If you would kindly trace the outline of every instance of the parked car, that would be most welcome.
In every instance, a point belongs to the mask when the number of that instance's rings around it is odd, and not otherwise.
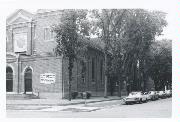
[[[145,92],[143,93],[147,100],[151,100],[151,96],[147,93],[149,92]]]
[[[159,98],[157,93],[155,92],[157,91],[149,91],[149,94],[148,92],[150,100],[157,100]]]
[[[166,97],[171,97],[172,95],[172,90],[166,90],[165,93],[166,93]]]
[[[159,95],[158,91],[155,91],[155,92],[158,97],[158,100],[160,98]]]
[[[162,98],[166,98],[166,94],[165,91],[157,91],[158,97],[164,99]]]
[[[133,92],[129,93],[129,95],[125,98],[123,99],[126,105],[127,104],[134,103],[138,103],[147,102],[147,99],[146,95],[143,94],[143,92]]]

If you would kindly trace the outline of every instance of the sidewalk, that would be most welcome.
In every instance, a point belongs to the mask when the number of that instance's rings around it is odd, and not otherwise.
[[[41,105],[46,106],[44,105],[51,106],[63,106],[70,105],[83,104],[85,103],[85,99],[73,99],[70,101],[66,99],[58,99],[60,100],[54,99],[27,99],[29,100],[25,99],[27,100],[6,100],[6,105],[38,105],[36,106]],[[110,96],[108,98],[100,97],[93,97],[89,99],[86,100],[86,103],[93,103],[98,102],[109,101],[116,100],[120,100],[124,97]]]

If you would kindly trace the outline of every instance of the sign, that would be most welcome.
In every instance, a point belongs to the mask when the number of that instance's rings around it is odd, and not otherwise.
[[[14,52],[23,52],[27,51],[27,33],[25,32],[23,33],[14,33],[14,37],[13,35],[14,41]]]
[[[55,74],[51,73],[47,73],[43,74],[40,74],[40,83],[48,84],[52,84],[55,83],[55,76],[56,78]]]

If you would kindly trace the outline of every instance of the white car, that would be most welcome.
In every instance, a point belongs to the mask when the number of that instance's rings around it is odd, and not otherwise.
[[[150,100],[157,100],[158,98],[158,93],[157,95],[156,91],[149,91],[149,93],[148,93],[150,97]]]
[[[127,104],[134,103],[138,103],[147,102],[147,100],[148,100],[146,95],[143,94],[143,92],[131,92],[127,97],[123,99],[126,105]]]
[[[145,92],[143,93],[147,100],[151,100],[151,96],[147,93],[149,92]]]
[[[166,97],[171,97],[172,95],[172,90],[166,90],[165,93],[166,93]]]
[[[166,94],[165,91],[157,91],[157,93],[160,99],[161,98],[166,98]]]

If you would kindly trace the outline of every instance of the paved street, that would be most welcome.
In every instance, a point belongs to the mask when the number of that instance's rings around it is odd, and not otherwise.
[[[10,108],[8,108],[12,110],[7,110],[7,117],[57,117],[62,117],[69,118],[74,117],[74,118],[99,117],[106,118],[110,117],[119,118],[139,118],[144,117],[142,118],[149,117],[161,118],[166,117],[171,117],[172,108],[172,98],[169,98],[165,99],[160,99],[156,101],[149,101],[148,103],[129,105],[124,105],[123,106],[122,101],[117,100],[101,102],[93,103],[89,103],[89,104],[85,106],[81,104],[81,105],[58,106],[21,106],[19,109],[21,109],[22,110],[18,110],[18,108],[19,107]]]

